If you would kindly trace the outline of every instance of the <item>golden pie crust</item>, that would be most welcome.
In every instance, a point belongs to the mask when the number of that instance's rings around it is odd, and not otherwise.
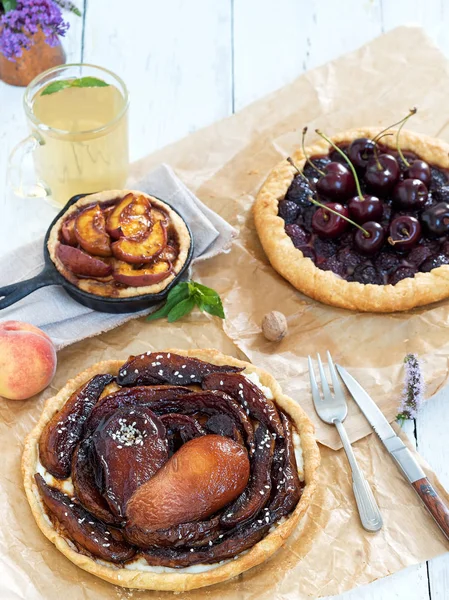
[[[50,233],[47,245],[51,259],[60,273],[69,281],[84,291],[100,296],[118,298],[126,298],[148,294],[156,294],[164,290],[175,278],[182,269],[188,257],[191,244],[191,238],[184,220],[166,203],[141,191],[133,190],[109,190],[85,196],[73,204],[54,225]],[[63,222],[71,214],[77,211],[80,207],[96,203],[103,203],[116,199],[122,200],[129,193],[136,195],[142,195],[149,199],[152,205],[161,208],[169,215],[170,221],[176,231],[179,245],[179,253],[172,266],[173,270],[171,274],[159,283],[147,286],[119,288],[102,282],[97,279],[79,278],[66,268],[57,256],[57,249],[60,243],[58,237]]]
[[[46,537],[72,562],[83,569],[113,584],[129,588],[181,592],[215,584],[234,577],[265,561],[283,545],[305,513],[311,502],[316,486],[317,472],[320,462],[320,456],[314,433],[314,426],[299,405],[283,393],[278,383],[271,375],[249,363],[227,356],[211,349],[198,350],[169,350],[174,353],[207,361],[219,365],[231,365],[244,367],[247,373],[255,373],[259,376],[261,383],[272,391],[276,404],[289,415],[300,437],[304,464],[304,476],[305,486],[300,500],[294,511],[270,533],[250,549],[236,558],[207,571],[197,573],[187,572],[171,572],[158,573],[141,570],[131,570],[91,558],[76,551],[73,546],[51,523],[44,509],[34,478],[38,463],[38,444],[42,431],[55,412],[59,411],[75,390],[95,375],[101,373],[109,373],[116,375],[123,362],[111,360],[95,364],[71,380],[60,390],[58,394],[47,401],[38,423],[27,438],[22,459],[22,470],[26,495],[37,524]]]
[[[255,225],[264,250],[273,268],[293,285],[296,289],[310,297],[323,303],[352,310],[372,312],[387,312],[404,311],[419,306],[435,302],[449,297],[449,265],[440,266],[428,273],[418,273],[412,278],[403,279],[395,285],[377,285],[348,282],[332,272],[319,269],[309,258],[303,256],[302,252],[294,247],[293,243],[284,230],[284,220],[278,216],[278,201],[283,199],[297,171],[287,160],[283,160],[271,172],[259,192],[254,207]],[[420,134],[402,130],[400,140],[402,150],[415,152],[420,158],[437,167],[449,169],[449,145],[439,140]],[[372,138],[380,132],[379,128],[365,128],[348,130],[331,137],[336,144],[348,143],[360,137]],[[306,149],[309,156],[323,155],[328,153],[330,145],[322,139]],[[305,157],[300,149],[291,156],[298,168],[302,169],[305,163]],[[382,144],[395,149],[395,136],[382,137]]]

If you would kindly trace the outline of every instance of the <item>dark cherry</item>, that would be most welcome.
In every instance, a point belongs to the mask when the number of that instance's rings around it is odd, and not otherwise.
[[[404,179],[395,186],[393,193],[393,198],[395,205],[405,210],[418,210],[423,207],[428,197],[428,190],[425,184],[418,179]]]
[[[379,285],[383,283],[382,278],[380,274],[374,266],[365,263],[361,263],[355,270],[353,276],[354,281],[364,284],[368,284]]]
[[[355,196],[349,200],[348,204],[349,214],[352,220],[359,224],[362,224],[369,221],[381,221],[383,214],[383,204],[381,200],[375,196],[364,194],[362,200],[359,196]]]
[[[278,215],[283,218],[286,224],[290,224],[294,222],[297,218],[299,214],[300,210],[300,206],[293,201],[286,199],[279,201],[278,208]]]
[[[448,233],[449,231],[449,203],[444,202],[440,202],[422,213],[421,220],[425,228],[427,233],[433,236],[439,237]]]
[[[314,262],[316,261],[316,254],[314,250],[314,249],[309,246],[297,246],[297,249],[301,251],[302,252],[304,257],[309,258]]]
[[[398,163],[395,157],[389,154],[379,154],[377,158],[374,156],[369,159],[366,169],[365,176],[365,181],[372,192],[379,194],[384,195],[391,191],[399,179],[400,171]]]
[[[350,170],[340,163],[334,161],[327,164],[324,168],[325,175],[321,176],[316,183],[316,189],[319,194],[326,199],[338,202],[346,200],[356,193],[356,186],[354,178]]]
[[[396,285],[400,281],[406,278],[414,277],[418,270],[413,267],[401,266],[392,273],[389,278],[389,284]]]
[[[421,224],[415,217],[408,215],[402,215],[393,219],[390,226],[388,242],[397,250],[402,251],[409,251],[418,244],[421,237]]]
[[[428,163],[420,159],[416,159],[411,162],[409,167],[407,167],[404,173],[405,178],[417,179],[421,181],[428,187],[431,181],[431,174],[430,167]]]
[[[347,229],[348,223],[345,219],[323,208],[318,208],[312,219],[312,228],[319,236],[330,239],[338,237]],[[329,203],[325,205],[347,218],[348,216],[348,208],[338,203]]]
[[[310,238],[310,234],[303,229],[302,227],[297,224],[289,224],[285,226],[285,231],[292,241],[295,247],[298,248],[305,245],[309,242]]]
[[[363,228],[368,232],[368,236],[361,229],[357,229],[354,236],[354,244],[357,250],[364,255],[369,256],[376,254],[383,246],[385,238],[385,231],[379,223],[374,221],[371,221],[363,224]]]
[[[435,254],[430,257],[422,263],[420,267],[420,271],[424,272],[428,272],[443,265],[449,265],[449,258],[443,254]]]
[[[373,141],[367,138],[357,138],[349,145],[347,153],[349,158],[357,170],[361,171],[365,170],[369,160],[374,154],[375,144]]]

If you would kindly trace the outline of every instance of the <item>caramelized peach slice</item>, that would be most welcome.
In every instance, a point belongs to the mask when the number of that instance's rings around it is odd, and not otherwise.
[[[122,261],[117,261],[114,266],[113,277],[117,282],[135,287],[152,285],[161,281],[170,275],[172,267],[170,262],[166,261],[158,261],[146,267],[139,269],[133,269],[132,265],[129,264]]]
[[[161,221],[167,224],[169,219],[168,215],[163,209],[159,208],[157,208],[153,206],[151,209],[151,217],[152,221],[156,222],[157,221]]]
[[[167,239],[166,228],[162,221],[157,221],[144,237],[140,239],[130,239],[123,237],[112,244],[112,251],[115,257],[128,263],[137,264],[150,262],[166,247]]]
[[[106,277],[112,273],[112,267],[101,260],[90,255],[77,248],[70,246],[60,244],[57,249],[56,254],[59,259],[70,271],[76,275],[87,277]]]
[[[74,229],[77,240],[81,247],[90,254],[101,256],[111,256],[110,238],[105,229],[105,217],[100,207],[97,203],[96,205],[89,207],[84,210],[76,217]]]
[[[250,471],[250,465],[246,449],[230,439],[215,435],[208,435],[190,440],[179,449],[151,479],[142,485],[135,491],[126,508],[129,528],[137,527],[152,531],[174,527],[180,524],[205,519],[222,508],[242,493],[248,482]]]
[[[143,195],[135,196],[132,194],[127,194],[124,199],[119,202],[110,214],[107,220],[106,227],[107,231],[114,239],[118,239],[122,236],[135,239],[145,235],[152,223],[151,214],[151,205],[149,200]]]
[[[172,246],[171,245],[167,245],[159,255],[159,260],[168,261],[172,263],[176,260],[178,253],[176,249]]]
[[[75,246],[79,244],[74,231],[76,215],[74,214],[64,221],[61,228],[61,235],[64,242],[71,246]]]

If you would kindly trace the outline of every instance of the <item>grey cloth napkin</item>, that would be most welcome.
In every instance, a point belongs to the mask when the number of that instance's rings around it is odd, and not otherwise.
[[[49,286],[36,291],[12,306],[0,311],[0,320],[18,320],[28,322],[44,330],[52,339],[58,350],[82,339],[94,336],[114,328],[132,319],[148,314],[158,307],[152,307],[143,311],[118,315],[94,311],[76,302],[59,286]],[[180,180],[169,166],[163,164],[150,172],[139,182],[135,184],[135,188],[160,198],[178,210],[190,227],[194,241],[194,252],[192,264],[229,250],[237,231],[218,215],[203,204]],[[43,237],[18,248],[0,258],[0,287],[30,278],[38,274],[44,266],[43,253]]]

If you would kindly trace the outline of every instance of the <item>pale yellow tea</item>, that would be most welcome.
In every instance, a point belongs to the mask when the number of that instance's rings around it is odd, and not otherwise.
[[[34,155],[36,171],[39,178],[50,191],[53,199],[63,206],[73,195],[124,187],[128,172],[128,133],[127,112],[124,108],[125,100],[121,92],[113,84],[105,87],[71,87],[46,95],[40,90],[33,98],[32,112],[41,124],[39,128],[38,135],[42,142],[36,150]]]

